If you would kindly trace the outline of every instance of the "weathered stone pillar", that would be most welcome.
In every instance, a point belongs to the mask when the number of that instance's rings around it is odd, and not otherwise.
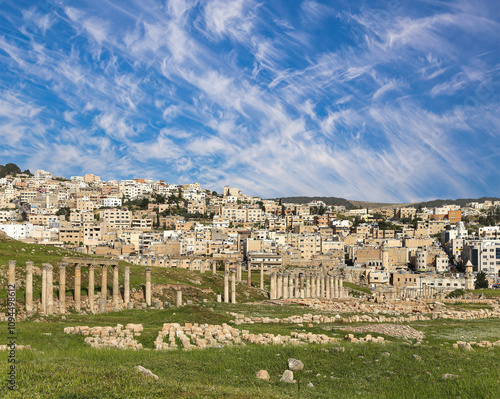
[[[288,294],[289,298],[294,298],[294,281],[293,274],[290,274],[289,277],[289,292]]]
[[[277,288],[276,299],[280,299],[282,298],[283,288],[283,275],[280,273],[278,273],[277,276]]]
[[[237,262],[236,269],[236,277],[238,282],[240,282],[242,279],[242,275],[241,262]]]
[[[341,278],[339,283],[340,285],[339,289],[340,295],[341,298],[345,298],[345,294],[343,284],[343,278]]]
[[[338,277],[334,277],[334,298],[339,298],[338,291]]]
[[[182,290],[177,290],[176,293],[176,306],[178,307],[182,306],[183,302],[182,297]]]
[[[262,261],[260,264],[260,289],[264,290],[264,264]]]
[[[211,261],[212,273],[214,275],[216,274],[216,270],[217,264],[216,266],[216,261]]]
[[[16,261],[14,260],[9,260],[8,263],[8,284],[11,285],[15,285],[15,275]]]
[[[59,313],[64,314],[65,314],[66,310],[66,305],[65,301],[66,297],[66,269],[67,263],[65,262],[60,262],[59,264],[58,262],[59,270]]]
[[[319,277],[320,281],[320,295],[318,295],[322,298],[325,298],[325,289],[324,278],[326,278],[322,275]]]
[[[276,299],[276,277],[276,273],[274,272],[272,272],[270,276],[270,298],[271,300]]]
[[[47,270],[46,268],[47,264],[42,264],[42,278],[41,299],[41,309],[44,314],[47,314]],[[10,262],[9,265],[10,267]]]
[[[325,297],[328,301],[331,297],[330,284],[330,276],[326,275],[323,280],[324,280],[325,288]]]
[[[304,274],[302,273],[299,274],[300,280],[300,298],[305,298],[305,291],[304,278]]]
[[[33,262],[31,261],[27,261],[26,264],[26,311],[27,315],[29,315],[33,314]]]
[[[146,283],[145,285],[146,289],[145,298],[147,306],[151,306],[151,268],[147,268],[145,269],[146,275]]]
[[[236,302],[236,272],[233,268],[233,270],[231,270],[231,303],[235,304]]]
[[[105,313],[106,311],[106,300],[102,299],[99,299],[98,301],[99,313]]]
[[[130,301],[130,266],[125,266],[124,279],[124,301],[126,307]]]
[[[74,287],[74,306],[76,311],[80,313],[81,307],[81,267],[80,263],[75,265]]]
[[[53,315],[54,313],[54,306],[53,285],[53,266],[49,264],[47,266],[47,314],[49,315]]]
[[[247,285],[250,286],[251,286],[251,263],[248,263],[247,269],[248,269],[247,281]]]
[[[312,276],[311,283],[311,298],[316,298],[316,276]]]
[[[287,299],[288,297],[288,284],[289,274],[287,273],[286,272],[283,276],[283,286],[282,288],[283,292],[283,296],[282,294],[283,299]]]
[[[306,292],[305,297],[307,298],[311,298],[311,276],[312,275],[308,274],[306,276]]]
[[[224,272],[224,301],[225,303],[229,303],[229,272]]]
[[[205,259],[201,259],[200,262],[200,273],[203,274],[205,273]]]
[[[102,265],[101,268],[102,268],[101,287],[101,293],[100,298],[105,301],[107,300],[107,265]]]
[[[294,278],[294,298],[300,298],[299,281],[299,274],[297,273],[295,273]]]
[[[88,296],[89,308],[91,313],[95,313],[95,265],[89,263],[88,268],[89,271],[88,276]]]
[[[113,306],[117,308],[119,303],[119,265],[113,265]]]

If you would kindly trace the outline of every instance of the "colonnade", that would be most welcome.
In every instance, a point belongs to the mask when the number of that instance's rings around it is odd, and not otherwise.
[[[124,296],[122,302],[120,296],[119,277],[119,267],[117,261],[96,259],[63,258],[63,262],[58,262],[59,282],[58,290],[59,294],[57,306],[54,300],[54,268],[51,264],[43,263],[41,268],[42,272],[41,303],[38,312],[48,315],[56,313],[66,314],[66,274],[68,268],[72,268],[74,272],[74,289],[73,294],[75,311],[79,312],[82,308],[81,292],[82,288],[82,268],[88,268],[88,307],[91,313],[96,313],[95,278],[95,269],[101,270],[101,291],[98,299],[99,312],[106,311],[107,295],[107,283],[108,265],[113,268],[112,304],[115,309],[122,303],[127,307],[130,302],[130,267],[126,266],[124,270]],[[28,315],[35,313],[33,293],[33,281],[34,265],[33,261],[26,261],[26,288],[25,307]],[[151,268],[147,268],[146,273],[146,302],[151,305]],[[9,260],[9,282],[11,275],[15,282],[16,261]]]
[[[272,272],[270,283],[270,299],[307,298],[330,299],[345,298],[347,293],[343,285],[344,281],[342,277],[332,276],[327,274],[317,273],[289,272]]]

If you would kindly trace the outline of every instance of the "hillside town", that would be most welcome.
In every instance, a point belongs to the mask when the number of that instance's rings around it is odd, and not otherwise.
[[[388,206],[371,209],[326,203],[317,199],[306,203],[292,203],[279,199],[268,199],[247,195],[235,187],[224,186],[221,193],[204,189],[197,183],[177,184],[141,179],[105,181],[93,173],[64,179],[44,170],[7,174],[0,179],[0,231],[21,242],[66,248],[82,254],[94,254],[145,266],[201,270],[208,259],[221,270],[236,266],[244,270],[262,265],[266,271],[294,268],[337,270],[348,280],[374,289],[386,287],[449,290],[474,288],[473,275],[483,271],[490,287],[497,287],[500,277],[500,201],[469,202],[464,206],[452,204],[436,207]]]

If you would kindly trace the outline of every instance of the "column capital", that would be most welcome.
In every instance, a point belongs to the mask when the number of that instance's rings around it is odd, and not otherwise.
[[[42,263],[42,270],[46,270],[46,271],[50,269],[51,271],[52,269],[52,265],[51,265],[47,263]]]
[[[148,272],[146,273],[151,272],[152,268],[148,268],[150,267],[146,268],[145,267],[145,272]]]
[[[9,267],[16,266],[16,262],[17,264],[16,260],[9,260],[8,263]]]

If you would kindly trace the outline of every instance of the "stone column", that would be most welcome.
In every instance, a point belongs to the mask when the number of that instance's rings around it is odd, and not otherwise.
[[[130,301],[130,266],[125,266],[124,281],[124,301],[126,307]]]
[[[216,273],[216,261],[211,261],[212,270],[212,274],[215,275]]]
[[[241,281],[242,279],[242,273],[241,266],[241,262],[237,262],[236,269],[236,275],[237,281]]]
[[[270,298],[271,300],[276,299],[276,273],[274,272],[272,272],[270,278]]]
[[[247,283],[248,286],[251,286],[251,263],[248,263],[247,269],[248,267]]]
[[[229,303],[229,272],[224,272],[224,301],[225,303]]]
[[[341,278],[339,284],[340,285],[339,288],[340,298],[345,298],[345,294],[343,284],[343,278]]]
[[[147,268],[145,269],[146,275],[146,283],[145,285],[146,289],[145,298],[147,306],[151,306],[151,268]]]
[[[182,298],[182,292],[181,290],[177,290],[176,293],[176,306],[178,307],[182,306],[183,301]]]
[[[88,299],[90,312],[93,313],[95,312],[95,265],[91,264],[88,265],[89,270],[88,279]]]
[[[305,291],[304,278],[304,274],[302,273],[299,274],[300,280],[300,298],[305,298]]]
[[[320,278],[320,295],[319,295],[321,298],[325,298],[326,297],[325,292],[325,280],[324,282],[325,277],[322,275],[318,278]]]
[[[277,293],[276,298],[279,299],[283,298],[283,275],[282,273],[278,273],[277,276]]]
[[[81,265],[76,263],[75,267],[74,288],[74,302],[75,302],[74,306],[76,311],[80,313],[81,307]]]
[[[338,278],[336,277],[334,277],[334,298],[337,299],[338,297]]]
[[[288,294],[289,298],[294,298],[294,279],[292,274],[290,274],[289,277],[289,292]]]
[[[329,300],[331,296],[330,293],[330,276],[326,275],[328,276],[324,276],[325,293],[325,297],[328,301]]]
[[[308,274],[306,276],[306,290],[305,297],[307,298],[311,298],[311,276],[312,275]]]
[[[8,263],[8,284],[11,285],[15,285],[15,275],[16,261],[14,260],[9,260]]]
[[[264,290],[264,264],[262,261],[260,264],[260,289]]]
[[[300,298],[299,281],[299,273],[295,273],[294,280],[295,285],[294,286],[294,297],[296,298]]]
[[[282,294],[283,299],[288,299],[288,284],[289,274],[287,273],[286,272],[283,276],[283,284],[282,288],[283,292],[283,296]]]
[[[59,265],[59,312],[64,315],[66,309],[65,302],[66,294],[65,296],[66,286],[66,264],[65,262],[61,262],[57,265]]]
[[[33,262],[31,261],[27,261],[26,264],[26,311],[27,315],[29,315],[33,314]]]
[[[41,309],[42,311],[46,316],[47,312],[47,272],[46,268],[47,264],[42,264],[42,279],[41,300]],[[10,267],[10,262],[9,265]]]
[[[119,300],[119,265],[113,265],[113,306],[117,308],[118,308]]]
[[[233,268],[233,270],[231,270],[231,303],[235,304],[236,302],[236,272]]]
[[[101,290],[101,294],[100,296],[102,300],[106,301],[107,299],[107,265],[102,265],[102,273]]]
[[[316,276],[312,276],[311,283],[311,298],[316,298]]]
[[[53,269],[52,265],[48,264],[47,267],[47,314],[49,315],[53,315],[54,313],[54,306],[53,285]]]
[[[200,273],[203,274],[205,273],[205,261],[206,260],[202,259],[200,261]]]

